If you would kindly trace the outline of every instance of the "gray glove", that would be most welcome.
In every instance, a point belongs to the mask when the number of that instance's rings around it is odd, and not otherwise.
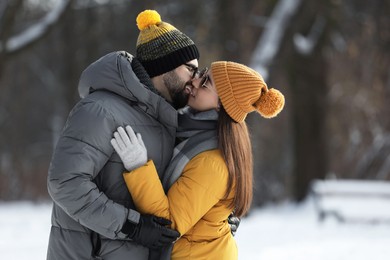
[[[117,152],[123,163],[125,168],[129,171],[133,170],[147,163],[147,151],[143,141],[140,133],[135,134],[133,130],[130,126],[126,126],[126,133],[123,127],[118,127],[117,131],[114,133],[114,137],[111,141],[111,143],[116,152]]]

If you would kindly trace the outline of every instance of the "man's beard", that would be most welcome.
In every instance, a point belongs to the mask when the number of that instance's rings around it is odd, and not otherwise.
[[[170,71],[163,76],[163,81],[167,89],[172,100],[171,105],[176,109],[177,109],[181,108],[187,105],[189,95],[186,91],[186,85],[191,84],[188,82],[186,82],[180,79],[177,74],[173,71]]]

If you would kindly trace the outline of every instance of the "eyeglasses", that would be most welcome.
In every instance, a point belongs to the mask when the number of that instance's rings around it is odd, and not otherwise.
[[[200,71],[199,70],[198,78],[202,78],[200,84],[201,87],[207,87],[207,85],[206,85],[209,79],[208,73],[207,75],[209,69],[206,66],[205,68]]]
[[[218,96],[218,94],[214,87],[210,86],[207,86],[208,81],[209,83],[210,78],[208,74],[208,70],[210,70],[206,67],[207,68],[202,69],[198,74],[201,79],[200,84],[199,82],[199,87],[201,87],[209,90],[217,94]]]
[[[202,78],[202,82],[203,81],[206,75],[206,78],[208,78],[207,74],[209,69],[206,67],[202,69],[203,70],[198,71],[197,76],[197,78]]]
[[[192,74],[191,77],[192,80],[195,79],[203,78],[206,73],[207,75],[208,69],[207,67],[206,67],[200,70],[199,69],[199,68],[192,64],[187,63],[185,64],[184,64]]]
[[[192,64],[191,64],[188,63],[184,64],[192,74],[191,77],[191,79],[194,79],[197,75],[199,72],[198,67]]]

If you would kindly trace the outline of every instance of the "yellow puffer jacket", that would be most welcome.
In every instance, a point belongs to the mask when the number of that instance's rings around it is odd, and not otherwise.
[[[200,153],[186,165],[180,178],[172,185],[166,196],[152,161],[141,167],[129,173],[124,174],[125,181],[137,208],[141,213],[152,214],[172,220],[172,227],[180,232],[181,238],[175,243],[172,254],[172,259],[222,259],[226,260],[238,258],[237,246],[230,230],[227,219],[232,210],[228,206],[234,197],[234,192],[230,192],[228,199],[223,199],[225,194],[228,180],[228,170],[219,150],[213,150]]]

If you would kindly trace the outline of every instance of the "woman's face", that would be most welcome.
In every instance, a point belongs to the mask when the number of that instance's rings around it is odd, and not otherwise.
[[[200,77],[193,80],[192,83],[193,87],[190,91],[188,102],[188,106],[198,111],[205,111],[213,109],[218,109],[219,105],[219,98],[217,92],[211,72],[212,71],[206,71],[204,75]]]

